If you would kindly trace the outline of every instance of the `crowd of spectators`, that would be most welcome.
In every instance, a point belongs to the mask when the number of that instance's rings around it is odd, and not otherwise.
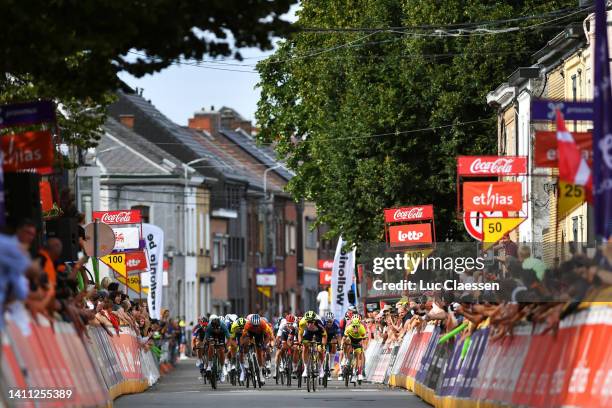
[[[12,234],[0,233],[0,330],[4,329],[4,312],[14,315],[13,319],[16,323],[26,321],[21,314],[27,310],[37,319],[47,319],[51,324],[58,319],[72,323],[80,336],[88,340],[87,326],[99,326],[110,336],[119,336],[129,328],[135,333],[142,347],[146,350],[151,349],[158,358],[174,362],[178,354],[179,341],[184,341],[183,328],[178,319],[171,319],[169,311],[164,310],[160,319],[150,319],[146,297],[132,299],[125,293],[120,290],[119,284],[106,277],[97,285],[91,272],[86,268],[88,257],[84,256],[75,262],[63,262],[61,258],[63,253],[62,240],[50,236],[37,248],[35,244],[39,233],[36,224],[24,219],[14,230]],[[83,234],[80,238],[81,245],[85,238]]]
[[[449,332],[465,322],[464,337],[471,334],[484,322],[490,327],[492,340],[497,340],[513,334],[514,327],[521,322],[544,324],[544,332],[556,332],[562,319],[589,302],[612,302],[612,243],[601,245],[590,255],[574,246],[569,244],[569,258],[561,263],[558,259],[549,267],[539,258],[533,257],[529,246],[518,246],[506,237],[494,248],[496,263],[483,272],[468,271],[460,277],[462,282],[498,282],[501,290],[483,291],[444,291],[424,293],[409,293],[394,304],[387,304],[380,310],[366,312],[365,324],[370,339],[380,339],[389,343],[401,341],[406,333],[414,329],[422,329],[428,324],[438,324],[444,332]]]

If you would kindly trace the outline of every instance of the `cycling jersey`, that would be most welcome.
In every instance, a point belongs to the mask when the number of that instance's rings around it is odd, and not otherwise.
[[[362,323],[357,326],[352,324],[348,325],[344,333],[345,336],[351,340],[351,344],[353,348],[361,348],[361,341],[366,338],[366,330]]]
[[[280,337],[284,332],[288,332],[290,333],[295,332],[297,331],[297,327],[295,323],[291,323],[291,324],[287,323],[286,319],[282,319],[278,327],[277,333],[277,337]]]
[[[302,318],[299,322],[299,327],[298,325],[299,330],[299,334],[303,334],[307,325],[308,322],[307,321],[303,316]],[[316,323],[321,325],[322,327],[323,323],[319,316],[320,315],[316,315]]]
[[[237,321],[231,325],[230,332],[230,338],[233,339],[240,338],[245,325],[241,326],[240,326]]]
[[[200,341],[204,339],[206,333],[207,325],[198,324],[193,328],[192,333],[192,338],[196,338]]]
[[[333,320],[331,327],[327,325],[327,320],[324,324],[325,329],[327,333],[328,337],[336,337],[340,332],[339,322],[337,320]]]
[[[302,335],[302,341],[314,341],[321,342],[323,337],[327,338],[327,333],[323,324],[320,319],[314,322],[314,328],[309,328],[307,321],[304,328]]]
[[[261,318],[259,326],[255,326],[248,320],[244,327],[242,334],[246,336],[248,335],[255,336],[259,336],[268,335],[273,338],[273,333],[271,328],[269,324]]]
[[[227,325],[221,324],[216,328],[209,324],[206,330],[206,334],[205,337],[207,340],[211,338],[213,338],[221,342],[222,342],[226,341],[224,340],[230,337],[230,333],[227,329]]]

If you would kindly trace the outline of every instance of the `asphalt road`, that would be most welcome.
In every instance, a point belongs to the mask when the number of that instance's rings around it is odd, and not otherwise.
[[[290,388],[276,385],[273,378],[268,379],[262,389],[256,389],[241,387],[234,387],[229,384],[220,384],[217,390],[212,390],[210,384],[204,385],[198,379],[199,374],[195,366],[195,360],[186,360],[180,362],[173,372],[165,376],[153,387],[144,393],[124,396],[115,400],[115,406],[120,408],[153,407],[190,407],[199,406],[221,408],[241,407],[246,408],[273,408],[328,407],[339,408],[344,407],[357,408],[361,407],[408,408],[431,407],[415,395],[404,390],[397,390],[382,386],[364,383],[360,386],[345,388],[344,384],[337,381],[330,382],[327,389],[318,388],[315,393],[308,393],[305,388],[299,389],[294,385]]]

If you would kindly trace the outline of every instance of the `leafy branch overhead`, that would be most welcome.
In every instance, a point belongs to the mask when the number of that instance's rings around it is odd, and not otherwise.
[[[300,31],[282,43],[275,54],[259,63],[261,98],[258,105],[257,119],[261,127],[259,142],[275,142],[278,153],[296,173],[288,187],[295,197],[312,200],[317,204],[318,220],[331,226],[330,234],[340,235],[351,242],[382,239],[383,227],[382,208],[402,205],[434,203],[438,239],[460,239],[464,234],[455,217],[455,157],[459,154],[496,154],[495,111],[486,105],[486,94],[505,80],[518,67],[532,64],[531,56],[560,30],[559,25],[582,19],[587,13],[577,13],[559,19],[550,11],[576,8],[575,0],[506,2],[454,0],[431,1],[369,0],[348,0],[338,1],[312,0],[303,3],[298,15]]]
[[[54,85],[61,94],[56,96],[85,97],[96,98],[118,86],[117,72],[124,71],[139,76],[159,71],[180,58],[201,59],[205,56],[240,56],[238,49],[245,47],[258,47],[265,50],[272,48],[272,38],[288,31],[289,23],[280,18],[296,0],[205,0],[182,1],[172,0],[151,0],[135,2],[116,0],[89,0],[85,1],[6,1],[0,8],[0,44],[0,71],[20,77],[28,74],[33,81]],[[129,53],[132,49],[147,56],[135,58]]]

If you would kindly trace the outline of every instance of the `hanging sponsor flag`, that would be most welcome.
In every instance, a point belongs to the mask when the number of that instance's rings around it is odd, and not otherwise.
[[[420,205],[422,206],[417,206],[394,208],[384,210],[385,222],[388,223],[393,223],[411,221],[416,221],[433,219],[433,205]]]
[[[345,243],[340,236],[338,243],[334,259],[332,271],[331,287],[332,297],[332,312],[337,316],[344,316],[349,306],[348,293],[351,288],[353,281],[355,262],[355,249],[345,250],[343,247]]]
[[[420,245],[425,244],[432,244],[432,228],[430,223],[421,223],[419,224],[409,224],[389,227],[389,244],[396,247]]]
[[[527,158],[523,156],[457,156],[457,174],[460,176],[479,176],[483,177],[492,176],[499,176],[522,175],[527,173]]]
[[[610,62],[607,33],[606,1],[600,0],[596,1],[595,24],[594,80],[594,99],[593,103],[595,111],[593,137],[593,176],[594,180],[593,198],[595,214],[595,234],[607,239],[612,236],[612,88],[610,70]]]
[[[29,125],[45,123],[51,123],[55,122],[55,107],[52,101],[37,101],[35,102],[19,103],[0,106],[0,129],[15,126]]]
[[[584,186],[579,186],[561,181],[558,184],[557,219],[559,221],[566,217],[572,211],[584,203],[586,199],[586,194]]]
[[[28,131],[17,134],[9,134],[2,136],[0,145],[4,156],[4,171],[9,172],[26,169],[43,168],[52,166],[54,157],[54,149],[52,141],[52,136],[50,131]]]
[[[42,211],[45,212],[51,210],[53,207],[53,200],[51,186],[49,181],[40,181],[39,186],[41,206]]]
[[[594,114],[594,106],[592,102],[582,102],[556,101],[543,99],[537,100],[533,99],[531,103],[531,110],[530,112],[531,120],[538,121],[538,120],[549,121],[555,120],[557,109],[562,113],[566,120],[580,120],[589,121],[593,120]]]
[[[555,131],[536,131],[535,136],[535,166],[543,168],[554,168],[558,167],[557,137]],[[592,132],[574,132],[572,135],[579,149],[582,156],[586,159],[588,164],[592,164]]]
[[[566,129],[562,113],[558,109],[557,114],[557,143],[559,170],[559,180],[567,183],[585,187],[586,191],[587,199],[591,196],[592,190],[592,179],[591,170],[575,142],[570,132]]]
[[[93,219],[97,219],[104,223],[111,225],[118,224],[134,224],[142,222],[140,210],[116,210],[112,211],[93,211]]]
[[[522,208],[522,184],[519,182],[467,182],[463,184],[463,207],[464,211],[476,211],[480,212],[493,211],[520,211]]]
[[[148,258],[149,270],[149,280],[148,307],[151,318],[159,320],[162,304],[163,258],[164,254],[164,233],[162,229],[155,225],[144,223],[143,230]]]
[[[526,218],[485,218],[483,221],[483,232],[484,236],[483,241],[483,249],[486,250],[502,239],[505,235],[517,228],[520,224],[526,220]]]

